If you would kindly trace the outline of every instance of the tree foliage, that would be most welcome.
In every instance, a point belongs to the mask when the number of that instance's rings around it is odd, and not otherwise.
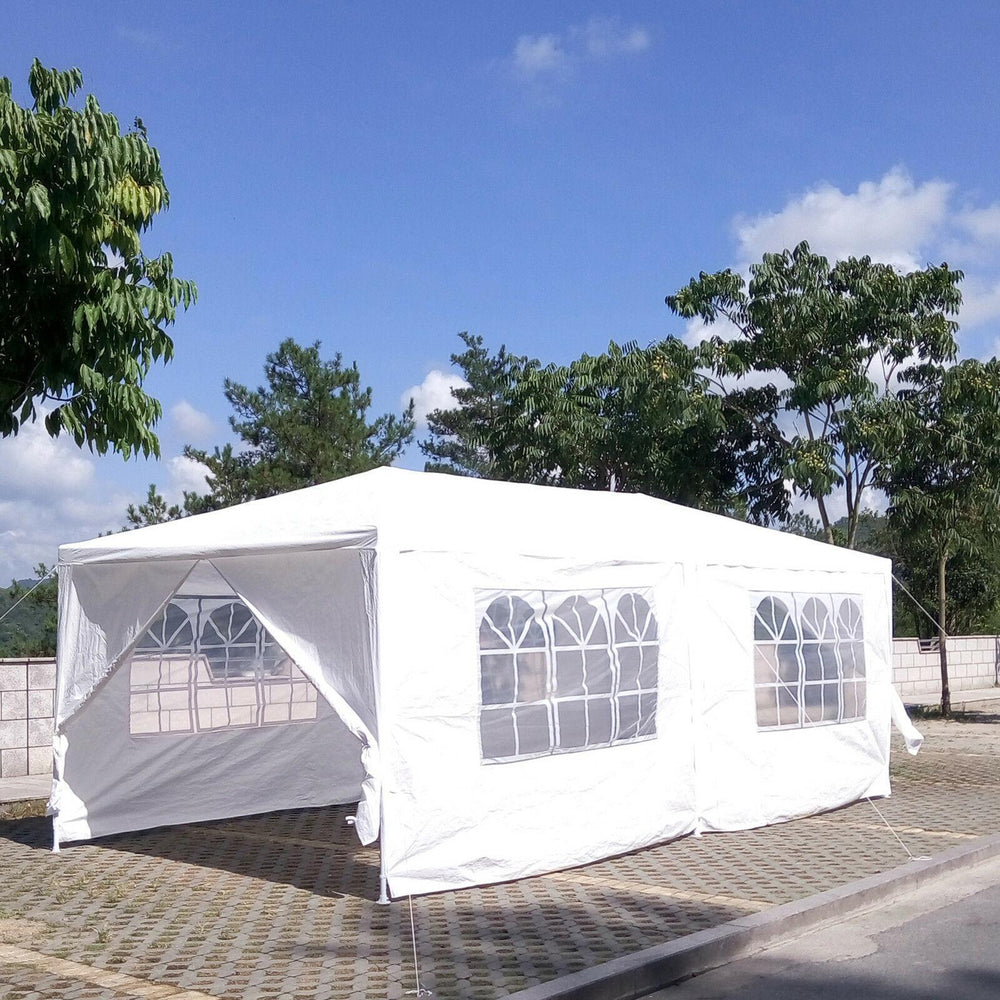
[[[418,445],[427,459],[424,470],[487,478],[497,478],[498,472],[492,455],[482,433],[483,429],[492,426],[501,414],[504,394],[512,379],[514,370],[524,364],[527,359],[510,355],[503,344],[494,355],[485,346],[482,337],[464,332],[458,334],[467,349],[451,355],[451,363],[462,372],[466,386],[452,390],[453,406],[432,411],[427,418],[429,437]]]
[[[939,635],[941,610],[939,606],[939,556],[932,539],[922,533],[913,533],[897,522],[891,528],[886,517],[885,533],[876,553],[892,559],[893,573],[910,594],[897,586],[894,590],[894,633],[899,636],[909,635],[927,638]],[[970,545],[956,551],[947,561],[945,620],[946,635],[1000,634],[1000,554],[994,541],[970,531]]]
[[[6,615],[0,623],[0,657],[52,657],[56,651],[58,585],[48,566],[41,562],[34,570],[36,581],[13,581],[9,588],[0,591],[0,615]]]
[[[697,369],[697,356],[677,340],[647,348],[612,343],[604,354],[585,355],[565,366],[500,353],[490,357],[479,338],[462,339],[471,350],[455,357],[471,386],[454,392],[459,406],[435,415],[436,427],[448,427],[450,456],[460,456],[461,472],[517,481],[602,490],[638,491],[692,505],[765,521],[784,514],[786,498],[771,438],[757,436],[757,427],[735,412],[726,414]],[[440,438],[424,446],[425,453],[442,442]]]
[[[384,414],[369,422],[372,393],[370,388],[362,388],[357,365],[344,366],[340,353],[327,362],[321,359],[319,341],[305,348],[289,338],[267,357],[264,369],[266,384],[254,390],[227,379],[224,392],[235,412],[230,418],[231,427],[245,444],[241,451],[227,445],[210,453],[188,447],[184,455],[208,466],[210,494],[206,497],[186,496],[185,509],[193,513],[281,493],[387,465],[399,457],[414,437],[413,403],[400,415]]]
[[[167,503],[154,484],[149,484],[145,501],[139,504],[129,504],[126,511],[126,523],[121,530],[128,530],[166,522],[177,519],[185,515],[185,511],[180,505]]]
[[[912,368],[901,391],[902,417],[887,440],[877,481],[890,497],[889,520],[897,537],[905,540],[910,550],[925,553],[924,571],[933,566],[937,574],[937,610],[941,653],[942,713],[950,712],[946,640],[949,627],[947,587],[949,563],[958,555],[981,559],[989,552],[994,566],[1000,538],[1000,363],[995,359],[985,363],[970,359],[947,369],[928,364]]]
[[[834,540],[827,499],[838,486],[844,490],[848,514],[847,545],[853,546],[867,491],[877,477],[879,461],[901,420],[896,383],[914,364],[950,362],[957,354],[955,314],[962,300],[957,286],[963,275],[944,264],[903,275],[889,265],[854,257],[832,264],[803,242],[792,250],[768,254],[750,269],[750,281],[729,270],[699,276],[665,301],[676,314],[710,324],[726,320],[736,333],[730,340],[716,334],[699,347],[701,364],[711,373],[727,410],[739,412],[773,438],[782,451],[785,474],[801,494],[815,501],[827,540]]]
[[[81,109],[70,107],[70,99],[84,84],[81,71],[46,69],[35,59],[28,76],[34,107],[24,109],[13,100],[10,79],[0,77],[0,435],[9,436],[36,413],[37,404],[55,403],[45,418],[50,435],[65,431],[98,452],[158,454],[158,441],[152,429],[161,414],[161,405],[141,388],[153,362],[171,359],[174,345],[166,331],[180,306],[189,307],[197,295],[194,283],[174,277],[171,254],[146,258],[139,238],[169,201],[157,150],[148,143],[145,127],[137,120],[135,129],[123,135],[116,117],[102,111],[94,95],[86,96]]]

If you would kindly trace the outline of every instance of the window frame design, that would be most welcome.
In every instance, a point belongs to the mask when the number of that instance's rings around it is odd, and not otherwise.
[[[756,725],[759,733],[863,722],[867,716],[867,678],[863,624],[863,599],[859,594],[767,591],[750,593],[753,636],[753,665]]]
[[[174,595],[139,639],[129,657],[129,733],[137,738],[261,728],[291,723],[315,722],[318,710],[318,691],[238,596],[230,595]]]
[[[658,690],[659,628],[650,588],[597,588],[590,590],[534,590],[475,591],[480,694],[478,719],[481,764],[504,763],[655,739]]]

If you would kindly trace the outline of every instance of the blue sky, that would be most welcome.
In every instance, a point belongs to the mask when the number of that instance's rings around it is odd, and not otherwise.
[[[1000,180],[996,10],[987,4],[747,3],[262,4],[167,3],[34,4],[0,34],[0,69],[26,103],[30,59],[84,70],[85,87],[125,124],[140,115],[160,152],[172,200],[145,238],[147,252],[172,251],[178,273],[198,283],[200,302],[175,325],[176,359],[153,373],[146,386],[164,405],[161,463],[94,457],[31,427],[0,445],[0,580],[54,559],[56,544],[122,525],[124,507],[154,481],[173,497],[198,474],[178,457],[185,442],[207,446],[227,439],[224,377],[258,385],[264,356],[288,335],[357,361],[381,413],[414,393],[422,406],[444,401],[457,331],[470,330],[520,353],[560,361],[605,348],[609,339],[649,342],[670,334],[697,336],[667,311],[662,299],[699,271],[739,266],[805,238],[831,256],[866,253],[908,269],[943,260],[966,271],[962,342],[965,355],[993,355],[1000,318]],[[415,446],[404,465],[423,464]]]

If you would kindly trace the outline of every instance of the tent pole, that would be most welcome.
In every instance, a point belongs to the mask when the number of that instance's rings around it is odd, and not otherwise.
[[[380,868],[380,893],[377,903],[380,905],[389,905],[391,901],[388,894],[385,864],[384,839],[385,834],[384,823],[384,812],[381,799],[382,799],[381,788],[380,789],[380,815],[379,838]]]

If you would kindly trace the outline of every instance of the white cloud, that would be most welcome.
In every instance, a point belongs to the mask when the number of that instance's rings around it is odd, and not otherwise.
[[[123,527],[127,505],[144,501],[146,491],[122,485],[116,481],[126,469],[131,478],[157,483],[168,503],[182,503],[184,490],[206,493],[205,466],[181,455],[163,460],[124,464],[118,456],[97,457],[80,448],[66,434],[52,439],[44,429],[44,406],[36,420],[23,426],[15,437],[0,439],[0,575],[0,587],[11,578],[27,578],[37,563],[55,564],[59,544],[88,538]]]
[[[825,181],[791,197],[780,210],[735,217],[732,224],[736,242],[733,268],[748,278],[750,265],[759,261],[764,253],[790,249],[803,240],[832,260],[866,255],[907,272],[944,261],[966,273],[960,287],[964,303],[958,316],[964,356],[983,356],[996,350],[990,326],[1000,321],[1000,201],[978,208],[948,180],[934,179],[917,182],[902,165],[888,170],[880,179],[861,181],[855,190],[843,190]],[[687,344],[697,343],[709,330],[699,320],[688,321],[681,335]],[[710,331],[726,338],[733,336],[732,327],[720,320]]]
[[[516,76],[523,80],[530,80],[543,73],[561,72],[567,68],[568,57],[556,35],[529,36],[525,35],[517,39],[512,57],[512,64]]]
[[[214,423],[208,415],[197,409],[186,400],[182,399],[171,407],[170,414],[174,425],[180,434],[186,437],[193,443],[202,443],[212,436],[214,429]]]
[[[962,212],[958,217],[958,223],[971,234],[976,241],[983,243],[1000,241],[1000,202],[982,209],[972,209]]]
[[[895,167],[878,180],[861,182],[856,191],[846,193],[827,183],[823,183],[790,200],[780,211],[751,218],[737,218],[735,225],[742,265],[759,260],[764,253],[792,247],[806,239],[813,250],[834,259],[865,255],[906,270],[913,270],[925,265],[928,251],[942,238],[944,226],[949,220],[949,204],[954,185],[938,180],[930,180],[918,185],[902,167]]]
[[[177,455],[167,460],[165,464],[170,477],[169,486],[164,488],[165,498],[170,502],[182,502],[184,492],[192,492],[200,494],[208,493],[208,486],[205,478],[209,473],[208,467],[202,463],[182,455]]]
[[[978,276],[970,276],[962,284],[963,303],[958,317],[963,327],[975,328],[1000,318],[1000,278],[984,279]]]
[[[468,387],[468,383],[459,376],[435,369],[429,372],[421,384],[412,386],[401,395],[401,405],[406,408],[413,399],[415,410],[414,416],[418,426],[426,425],[427,415],[434,410],[454,408],[456,402],[452,394],[452,389]]]
[[[544,82],[566,81],[588,64],[636,54],[650,48],[650,36],[646,29],[638,25],[624,26],[617,19],[593,17],[584,24],[570,26],[562,33],[524,34],[517,39],[508,61],[511,74],[518,82],[537,85]]]
[[[569,37],[575,41],[579,41],[587,55],[595,59],[602,59],[644,51],[650,46],[650,37],[646,29],[638,26],[624,27],[615,19],[593,17],[584,26],[574,26],[569,29]]]
[[[740,334],[738,328],[726,318],[721,316],[713,323],[707,323],[699,317],[694,317],[686,320],[684,332],[681,338],[688,347],[695,347],[706,339],[717,336],[726,341],[734,339]]]
[[[24,425],[16,436],[0,440],[0,467],[5,471],[0,480],[0,582],[29,576],[31,568],[39,562],[55,564],[59,543],[90,537],[120,525],[129,497],[100,483],[96,474],[97,461],[80,450],[69,437],[51,438],[43,428],[44,411],[35,421]]]
[[[93,462],[67,437],[52,438],[44,428],[44,416],[47,411],[40,407],[37,419],[22,426],[16,437],[0,440],[0,465],[4,470],[2,492],[7,496],[32,496],[44,491],[52,499],[75,493],[88,486],[94,479]]]

